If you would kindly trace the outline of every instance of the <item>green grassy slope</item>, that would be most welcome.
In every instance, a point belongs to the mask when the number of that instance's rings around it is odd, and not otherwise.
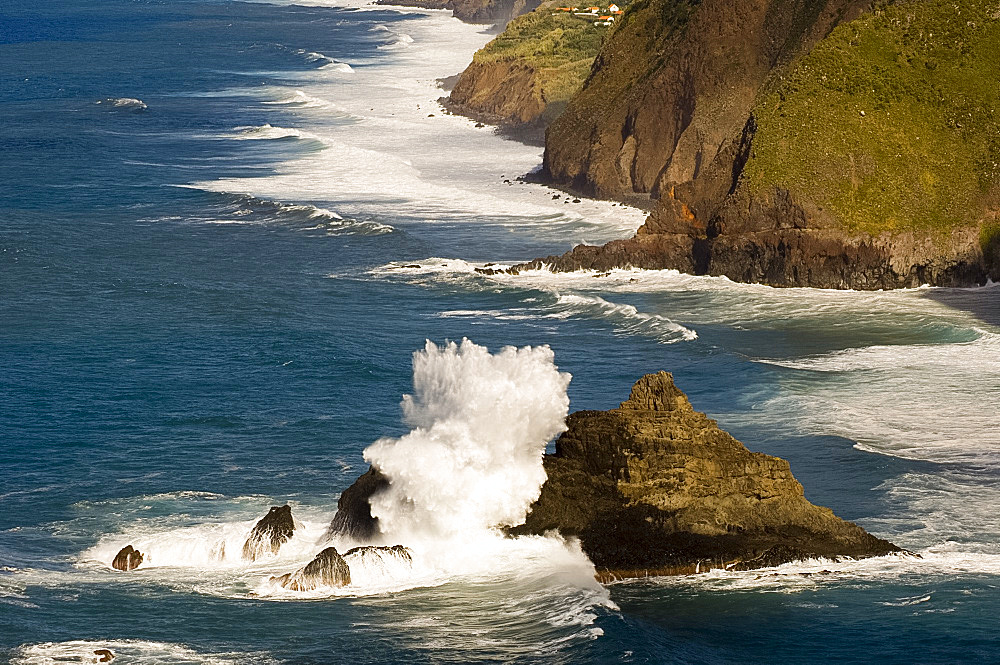
[[[500,35],[475,54],[474,62],[485,64],[503,61],[519,61],[532,66],[537,70],[542,92],[549,104],[567,101],[581,88],[609,28],[593,26],[592,21],[561,12],[552,13],[559,3],[546,3],[536,10],[512,20]]]
[[[757,193],[779,185],[801,194],[828,209],[850,229],[869,232],[912,229],[932,233],[979,222],[986,210],[998,209],[1000,179],[1000,5],[994,0],[902,0],[881,3],[857,20],[840,26],[767,88],[755,108],[758,127],[752,154],[744,172],[744,186]]]

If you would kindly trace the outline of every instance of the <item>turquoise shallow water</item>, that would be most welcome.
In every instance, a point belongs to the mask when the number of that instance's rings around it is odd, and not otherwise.
[[[471,268],[562,251],[574,243],[626,236],[642,214],[599,202],[567,203],[547,189],[514,180],[541,162],[539,153],[440,112],[435,78],[457,72],[489,35],[437,12],[313,5],[192,1],[79,3],[59,0],[41,5],[15,1],[0,10],[0,388],[0,657],[17,662],[62,662],[110,644],[126,662],[651,662],[656,663],[999,662],[993,618],[1000,612],[999,438],[994,403],[1000,387],[997,289],[869,294],[771,289],[667,273],[628,272],[489,278]],[[571,373],[570,409],[608,408],[622,399],[643,372],[669,369],[694,402],[752,448],[788,458],[809,498],[922,555],[921,559],[805,564],[772,571],[596,587],[545,544],[498,557],[496,568],[340,598],[279,599],[257,593],[271,569],[201,565],[205,542],[250,523],[272,504],[288,501],[310,529],[323,529],[341,491],[366,467],[360,453],[379,437],[405,434],[399,399],[412,388],[411,354],[425,343],[465,337],[496,351],[505,345],[550,345],[559,369]],[[161,564],[123,578],[98,560],[105,550],[143,537],[162,549]]]

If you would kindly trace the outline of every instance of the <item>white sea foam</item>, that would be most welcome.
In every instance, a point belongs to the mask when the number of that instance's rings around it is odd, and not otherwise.
[[[110,650],[114,656],[114,663],[141,663],[147,665],[163,665],[200,663],[206,665],[234,665],[242,663],[278,663],[265,653],[242,652],[210,653],[196,651],[182,644],[135,640],[75,640],[63,642],[51,642],[22,645],[14,651],[11,662],[15,665],[50,665],[54,663],[100,663],[102,657],[94,652],[101,650]]]
[[[241,568],[269,566],[282,562],[294,562],[310,557],[315,551],[315,544],[325,531],[326,521],[312,521],[296,520],[296,528],[291,538],[282,545],[276,555],[268,554],[252,563],[242,560],[242,548],[258,518],[234,522],[226,521],[203,523],[167,529],[162,529],[162,519],[136,521],[126,525],[123,532],[104,536],[98,543],[81,554],[79,564],[87,566],[95,565],[108,567],[120,549],[130,544],[145,556],[138,570],[163,567],[192,568],[203,570],[214,568]]]
[[[963,551],[959,548],[942,546],[919,551],[919,556],[895,555],[858,560],[846,559],[837,561],[818,559],[788,563],[777,567],[746,571],[729,571],[718,569],[696,575],[650,578],[655,584],[720,591],[749,590],[760,592],[795,593],[825,586],[848,587],[854,585],[865,586],[873,583],[912,583],[918,580],[924,585],[931,585],[938,581],[950,583],[958,576],[1000,575],[1000,555]],[[917,604],[925,594],[916,597],[894,598],[887,602]]]
[[[413,10],[420,18],[407,20],[405,33],[392,26],[377,26],[371,37],[385,47],[377,58],[357,61],[354,74],[348,77],[323,67],[311,72],[292,89],[268,88],[271,98],[263,106],[294,111],[300,120],[295,126],[320,137],[326,149],[281,164],[276,173],[263,177],[206,180],[195,185],[212,191],[245,192],[274,200],[322,202],[357,219],[383,215],[387,209],[409,222],[469,224],[485,221],[521,229],[528,233],[555,238],[568,246],[583,241],[599,242],[630,234],[642,222],[644,212],[608,203],[585,200],[577,204],[552,199],[553,189],[514,180],[541,164],[541,148],[499,138],[466,118],[444,114],[437,101],[443,94],[437,78],[463,70],[471,54],[492,38],[481,27],[462,24],[442,11]],[[339,2],[318,2],[317,6],[348,6]]]
[[[316,140],[320,140],[318,136],[302,130],[293,128],[275,127],[269,124],[257,126],[241,126],[235,128],[237,133],[233,138],[249,140],[272,140],[290,138],[304,138]]]
[[[529,505],[538,495],[545,476],[541,461],[547,443],[564,428],[569,402],[566,392],[570,376],[557,370],[549,347],[505,348],[495,355],[465,339],[461,344],[450,343],[441,349],[429,341],[424,350],[414,354],[414,394],[403,398],[404,417],[414,431],[399,439],[382,439],[365,450],[365,459],[382,470],[392,482],[388,490],[375,497],[372,509],[387,536],[405,542],[447,540],[475,535],[501,525],[516,525],[523,521]]]
[[[404,544],[412,553],[412,562],[351,556],[352,585],[342,588],[319,589],[306,593],[286,591],[265,580],[254,589],[259,595],[278,598],[368,594],[460,580],[525,579],[557,572],[577,588],[594,589],[593,568],[576,543],[552,537],[506,538],[497,527],[521,523],[546,478],[541,460],[547,442],[562,430],[568,410],[567,386],[570,378],[555,367],[551,350],[546,347],[505,348],[494,354],[467,340],[439,347],[431,343],[414,355],[414,393],[403,398],[403,411],[412,431],[399,439],[380,439],[365,451],[365,459],[379,467],[392,482],[387,490],[372,498],[372,513],[378,517],[384,544]],[[337,543],[343,553],[349,544]]]
[[[446,317],[478,317],[505,320],[523,320],[550,321],[580,318],[609,322],[619,335],[636,335],[654,339],[663,344],[670,344],[698,339],[696,330],[676,322],[664,314],[643,312],[633,305],[614,302],[595,294],[601,289],[594,278],[606,274],[590,273],[582,281],[566,282],[532,279],[532,273],[525,279],[501,272],[493,275],[476,272],[483,269],[502,270],[510,266],[496,263],[486,265],[474,264],[458,259],[429,258],[416,263],[390,263],[374,269],[370,274],[380,278],[397,278],[410,279],[433,287],[446,283],[458,283],[473,289],[484,282],[497,282],[507,287],[518,288],[533,286],[547,293],[548,298],[534,298],[522,305],[500,310],[455,310],[440,313]],[[547,277],[553,273],[542,271]]]
[[[322,69],[344,73],[354,73],[353,68],[347,63],[339,61],[322,53],[307,51],[303,49],[299,49],[294,52],[303,57],[308,63],[317,65],[318,69]]]
[[[811,432],[841,435],[856,441],[863,449],[904,458],[949,463],[971,463],[1000,468],[1000,432],[995,425],[996,411],[987,407],[990,395],[1000,394],[1000,334],[979,329],[977,338],[969,342],[865,347],[794,359],[761,360],[797,371],[796,390],[789,390],[769,401],[764,407],[777,414],[806,413],[806,417],[796,419],[797,424]]]
[[[106,105],[118,109],[137,111],[144,111],[148,109],[148,105],[141,100],[134,98],[107,98],[102,100],[98,100],[96,104]]]

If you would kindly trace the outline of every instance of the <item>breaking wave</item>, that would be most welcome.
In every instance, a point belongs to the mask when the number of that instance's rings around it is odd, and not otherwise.
[[[241,126],[235,128],[238,133],[234,138],[248,140],[273,140],[293,138],[300,139],[309,139],[317,141],[322,141],[319,137],[314,134],[301,130],[292,128],[276,127],[268,124],[257,126]]]
[[[307,51],[304,49],[299,49],[294,52],[303,57],[307,63],[314,65],[319,69],[329,70],[347,73],[353,73],[353,69],[348,63],[342,62],[318,52]]]
[[[377,222],[346,218],[334,211],[310,204],[288,203],[241,194],[218,193],[225,203],[222,207],[222,213],[199,221],[210,224],[282,224],[302,231],[327,235],[353,234],[358,235],[382,235],[397,231],[394,227]]]
[[[502,270],[509,266],[501,264],[477,265],[457,259],[431,258],[414,264],[395,263],[384,265],[372,271],[373,275],[383,278],[404,278],[434,286],[457,282],[473,290],[484,282],[491,284],[499,283],[511,289],[535,288],[544,292],[546,297],[525,300],[525,306],[511,307],[500,310],[456,310],[441,312],[442,317],[478,317],[505,320],[525,320],[554,321],[578,318],[606,321],[612,325],[617,334],[643,336],[664,344],[671,344],[698,339],[698,334],[694,329],[684,326],[661,314],[644,312],[633,305],[613,302],[593,293],[595,286],[593,273],[581,282],[551,284],[544,281],[522,279],[520,275],[512,275],[500,272],[494,274],[484,273],[476,270]]]
[[[147,663],[161,665],[200,663],[206,665],[235,665],[246,663],[270,664],[280,662],[263,653],[241,652],[209,653],[196,651],[181,644],[135,640],[76,640],[63,642],[49,642],[23,645],[14,650],[11,661],[12,665],[50,665],[54,663],[88,663],[109,662],[101,650],[111,651],[114,661],[128,663]]]
[[[144,111],[148,109],[148,105],[141,100],[134,98],[106,98],[95,102],[99,105],[105,105],[115,109],[126,110],[136,112]]]

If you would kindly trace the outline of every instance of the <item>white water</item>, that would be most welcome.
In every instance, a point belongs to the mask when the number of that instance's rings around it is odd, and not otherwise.
[[[373,220],[391,210],[395,216],[417,223],[467,223],[478,218],[533,234],[556,236],[568,247],[579,242],[600,242],[629,235],[644,221],[644,212],[610,203],[587,200],[572,204],[565,196],[553,201],[553,189],[514,180],[541,165],[542,148],[508,140],[498,140],[491,128],[476,128],[473,120],[445,114],[437,100],[446,94],[437,81],[440,77],[458,73],[468,65],[471,54],[493,37],[481,26],[462,24],[443,11],[399,9],[420,18],[397,25],[373,26],[370,35],[382,48],[378,58],[316,69],[296,76],[300,86],[291,89],[273,85],[262,90],[262,105],[290,112],[298,123],[283,122],[284,132],[301,130],[322,143],[323,149],[279,165],[277,174],[264,178],[235,178],[193,184],[205,190],[244,193],[275,200],[320,202],[346,216]],[[351,3],[317,1],[306,4],[343,7]],[[351,67],[353,72],[345,77],[341,65]],[[288,79],[288,73],[275,73],[275,78]],[[358,9],[376,9],[363,2]],[[321,55],[302,52],[301,57]]]
[[[607,600],[594,580],[594,569],[576,542],[554,537],[506,538],[497,527],[520,524],[546,478],[541,460],[547,443],[564,429],[569,403],[566,391],[570,376],[558,371],[549,347],[504,348],[494,353],[467,340],[438,347],[431,343],[414,354],[414,392],[402,401],[406,421],[414,430],[399,439],[381,439],[366,449],[364,458],[380,467],[393,483],[388,491],[373,500],[373,514],[379,517],[385,543],[406,545],[413,559],[362,552],[346,556],[352,575],[350,586],[295,593],[277,586],[269,578],[299,569],[326,545],[323,535],[333,513],[293,504],[296,532],[276,552],[247,563],[241,556],[244,543],[269,502],[257,497],[226,498],[212,493],[190,492],[78,504],[86,530],[92,530],[94,517],[112,527],[97,543],[80,554],[74,572],[19,570],[9,579],[20,584],[62,584],[83,574],[97,582],[112,577],[124,584],[161,583],[187,591],[232,597],[251,595],[281,600],[369,595],[458,581],[541,580],[556,574],[560,582]],[[111,570],[110,562],[124,545],[132,545],[146,557],[138,569],[127,573]],[[345,555],[354,543],[334,541],[340,552]],[[6,596],[17,603],[20,587],[14,586]],[[71,534],[77,523],[70,522],[62,528]]]
[[[385,535],[405,543],[465,540],[502,526],[522,524],[529,506],[538,496],[546,476],[541,464],[546,444],[564,429],[569,403],[566,391],[570,376],[557,370],[552,351],[547,347],[506,348],[495,354],[467,340],[439,348],[429,341],[425,349],[414,354],[414,394],[404,397],[403,406],[406,422],[415,429],[400,439],[382,439],[365,450],[365,459],[380,469],[392,481],[389,490],[374,497],[372,509]]]
[[[12,665],[50,665],[54,663],[98,663],[102,657],[95,654],[96,650],[110,650],[114,655],[113,662],[119,665],[163,665],[199,663],[205,665],[234,665],[248,663],[270,664],[280,662],[265,654],[243,652],[209,653],[196,651],[181,644],[136,640],[113,640],[103,641],[76,640],[63,642],[48,642],[21,646],[13,653]]]

